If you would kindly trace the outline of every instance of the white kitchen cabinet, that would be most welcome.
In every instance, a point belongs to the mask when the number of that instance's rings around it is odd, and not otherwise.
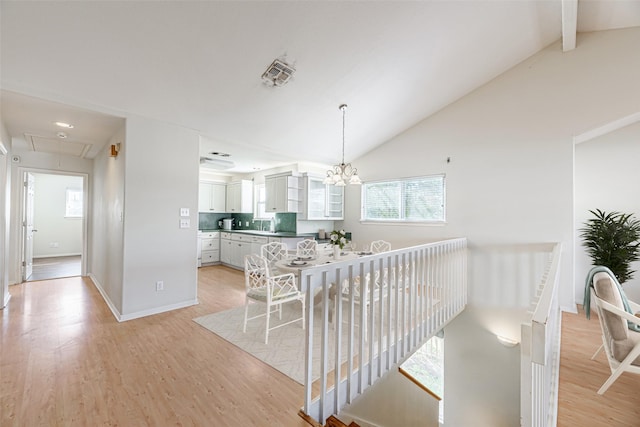
[[[295,252],[297,247],[297,243],[305,239],[305,237],[277,237],[273,236],[275,237],[269,237],[269,243],[274,242],[278,242],[283,243],[287,246],[287,250]]]
[[[303,209],[301,219],[308,220],[340,220],[344,219],[344,188],[330,184],[323,184],[323,178],[306,175],[303,177],[304,183]]]
[[[198,202],[199,212],[211,212],[222,213],[226,212],[226,184],[213,182],[201,181],[199,184],[199,200]]]
[[[223,264],[231,265],[231,250],[232,244],[231,233],[222,232],[220,239],[220,259]]]
[[[203,266],[212,264],[220,262],[220,232],[202,232],[200,236],[201,246],[201,263]]]
[[[253,213],[253,182],[249,180],[240,180],[242,181],[233,182],[226,185],[226,206],[227,212],[234,213]]]
[[[253,254],[261,255],[261,249],[262,245],[269,243],[269,238],[264,236],[250,236],[252,237],[251,244],[251,249],[250,253]]]
[[[238,269],[244,269],[244,262],[245,256],[253,253],[260,254],[261,246],[269,241],[268,237],[239,233],[229,233],[223,232],[221,235],[221,245],[220,252],[221,262]]]
[[[231,236],[230,264],[237,268],[244,269],[244,260],[245,256],[251,253],[253,237],[258,237],[246,234],[232,233]]]
[[[281,174],[265,176],[265,212],[292,212],[296,213],[300,211],[300,199],[299,195],[300,191],[299,176],[294,176],[290,173]]]

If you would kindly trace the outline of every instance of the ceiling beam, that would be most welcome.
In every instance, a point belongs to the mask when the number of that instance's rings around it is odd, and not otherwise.
[[[576,45],[577,21],[577,16],[578,0],[561,0],[562,16],[562,47],[564,52],[566,52],[575,49]]]

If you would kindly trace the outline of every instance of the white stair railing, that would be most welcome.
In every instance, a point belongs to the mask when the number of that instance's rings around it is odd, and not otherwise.
[[[460,238],[401,249],[314,267],[302,270],[300,277],[301,289],[306,292],[306,305],[307,309],[305,355],[305,392],[303,413],[322,424],[330,415],[336,414],[387,372],[402,362],[464,309],[467,301],[467,240]],[[314,320],[314,309],[319,318]]]
[[[529,320],[521,325],[521,427],[551,427],[556,425],[557,415],[557,397],[559,376],[561,321],[561,315],[558,294],[559,268],[561,249],[561,244],[557,243],[553,248],[548,264],[539,286]]]

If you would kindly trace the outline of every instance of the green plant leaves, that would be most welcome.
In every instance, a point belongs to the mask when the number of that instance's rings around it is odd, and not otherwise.
[[[628,214],[617,212],[605,212],[598,209],[590,212],[594,217],[587,220],[579,231],[587,252],[596,266],[600,265],[608,267],[615,275],[619,282],[623,283],[633,278],[634,271],[630,267],[631,263],[640,259],[640,220],[635,219],[632,214]]]

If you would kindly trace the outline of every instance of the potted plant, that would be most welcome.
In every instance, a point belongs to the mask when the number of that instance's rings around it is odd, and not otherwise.
[[[609,268],[618,279],[619,283],[623,283],[633,278],[634,270],[631,269],[631,263],[639,259],[640,243],[640,221],[634,218],[632,214],[613,212],[607,213],[598,209],[590,212],[594,217],[585,222],[580,235],[594,266],[604,266]]]

